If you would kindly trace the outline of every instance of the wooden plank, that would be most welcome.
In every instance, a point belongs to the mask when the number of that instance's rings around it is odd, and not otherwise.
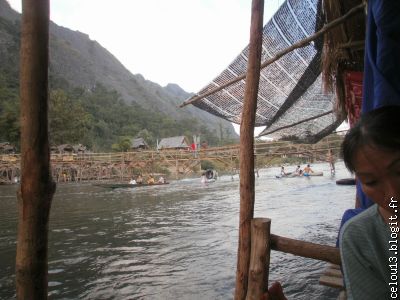
[[[322,285],[340,289],[344,289],[343,279],[342,278],[326,276],[324,275],[320,277],[319,282]]]
[[[340,270],[341,269],[340,265],[334,264],[329,264],[329,266],[328,267],[332,269],[336,269]]]
[[[336,264],[340,264],[341,262],[339,250],[338,248],[331,246],[321,245],[313,243],[282,237],[277,235],[271,234],[271,249],[282,252],[289,253],[299,256],[311,258],[333,263]]]
[[[336,299],[339,300],[347,300],[347,295],[345,290],[342,290],[339,294],[338,298]]]
[[[331,269],[329,268],[324,271],[324,275],[333,277],[337,277],[341,278],[343,277],[342,274],[341,270],[335,269]]]

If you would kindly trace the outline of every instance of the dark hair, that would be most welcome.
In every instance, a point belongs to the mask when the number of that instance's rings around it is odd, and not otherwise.
[[[355,172],[354,159],[355,153],[362,147],[366,145],[389,151],[400,151],[400,106],[385,106],[364,114],[356,124],[347,133],[342,144],[341,153],[345,164],[348,170],[352,172]]]

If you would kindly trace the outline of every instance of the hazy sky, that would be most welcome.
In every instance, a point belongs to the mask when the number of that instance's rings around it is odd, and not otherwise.
[[[134,74],[140,73],[147,79],[164,86],[169,83],[176,83],[188,92],[197,92],[223,71],[245,47],[249,41],[251,0],[98,0],[50,0],[51,10],[50,17],[56,24],[89,34],[90,39],[97,41],[117,58],[129,70]],[[266,23],[283,0],[265,0],[264,24]],[[21,0],[8,0],[13,8],[21,13]]]

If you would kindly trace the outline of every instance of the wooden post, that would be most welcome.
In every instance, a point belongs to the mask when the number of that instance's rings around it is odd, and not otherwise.
[[[251,221],[253,217],[254,207],[254,133],[255,115],[257,104],[257,100],[260,72],[262,41],[263,16],[264,4],[264,0],[252,0],[252,7],[249,52],[244,100],[240,131],[240,202],[239,235],[236,279],[235,300],[245,299],[247,291],[248,275],[250,261],[251,235]]]
[[[47,299],[47,270],[48,224],[51,202],[55,189],[55,183],[51,180],[50,165],[50,154],[48,140],[48,58],[49,18],[49,0],[22,0],[20,75],[21,121],[21,185],[18,195],[18,208],[19,212],[16,260],[16,291],[18,299]]]
[[[251,255],[249,272],[248,289],[246,300],[259,300],[268,289],[269,266],[270,260],[270,234],[271,220],[266,218],[258,218],[252,220],[251,227]]]

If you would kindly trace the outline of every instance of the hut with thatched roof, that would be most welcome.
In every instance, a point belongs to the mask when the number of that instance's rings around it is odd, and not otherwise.
[[[72,145],[68,144],[62,144],[57,147],[58,149],[58,153],[63,154],[70,154],[74,153],[74,147]]]
[[[16,152],[16,147],[8,142],[3,142],[1,143],[0,144],[0,154],[15,154]]]
[[[88,151],[87,147],[81,144],[75,144],[77,145],[73,145],[73,149],[74,153],[79,154],[83,154],[88,152]]]
[[[149,149],[149,146],[144,139],[140,137],[141,138],[136,138],[132,139],[131,144],[131,150],[136,150],[136,151],[140,150],[144,150]]]
[[[185,136],[177,136],[173,137],[163,138],[159,143],[157,149],[160,150],[177,150],[181,149],[182,150],[186,150],[190,149],[190,144],[188,140]]]

